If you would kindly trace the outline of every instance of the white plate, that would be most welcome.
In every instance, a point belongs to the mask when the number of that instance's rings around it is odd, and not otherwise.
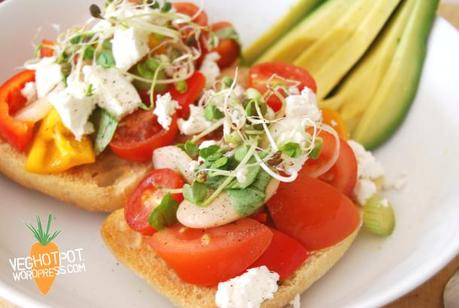
[[[385,241],[363,233],[349,252],[331,272],[303,295],[302,304],[309,307],[379,306],[392,301],[425,281],[456,255],[459,248],[459,191],[456,186],[459,181],[459,100],[457,94],[459,87],[459,34],[442,19],[437,19],[429,44],[429,51],[419,92],[407,119],[394,138],[376,153],[385,166],[390,180],[406,172],[408,181],[403,191],[390,193],[397,215],[397,228],[391,237]],[[0,176],[0,296],[23,306],[45,305],[75,307],[169,307],[170,303],[123,266],[107,251],[99,235],[99,227],[105,215],[87,213],[22,187]],[[0,6],[0,40],[2,44],[2,56],[0,62],[0,80],[5,80],[32,52],[30,42],[40,25],[44,27],[39,37],[54,38],[51,23],[59,23],[63,28],[84,21],[91,0],[68,1],[46,0],[10,0]],[[33,221],[36,214],[45,217],[50,211],[57,217],[56,225],[63,231],[56,241],[61,250],[83,248],[86,272],[58,277],[48,296],[41,296],[31,281],[14,282],[8,259],[27,255],[34,239],[23,223]],[[275,18],[281,15],[292,1],[246,1],[207,0],[205,6],[212,20],[227,19],[234,21],[241,33],[244,42],[250,41],[263,31]]]

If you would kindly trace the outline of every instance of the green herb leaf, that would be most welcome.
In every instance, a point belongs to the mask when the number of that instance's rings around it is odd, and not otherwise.
[[[188,154],[188,156],[192,157],[192,158],[197,156],[199,152],[198,146],[190,140],[189,140],[182,144],[178,144],[177,146]]]
[[[222,78],[222,83],[224,87],[225,88],[230,88],[232,85],[234,81],[231,77],[226,76]]]
[[[115,60],[111,51],[107,50],[105,50],[101,52],[97,58],[96,63],[104,68],[110,68],[114,66],[115,66]]]
[[[162,12],[169,12],[171,10],[172,6],[172,4],[170,2],[166,1],[165,1],[161,9]]]
[[[193,185],[186,184],[183,188],[183,195],[185,199],[196,205],[198,205],[206,199],[208,194],[208,189],[206,185],[195,181],[191,184]]]
[[[237,162],[241,162],[244,159],[248,152],[249,148],[249,147],[245,145],[241,145],[236,149],[234,153],[234,157]]]
[[[232,182],[229,186],[229,188],[234,189],[244,189],[253,184],[257,177],[259,172],[260,172],[260,167],[261,166],[257,165],[256,166],[252,166],[248,167],[248,168],[244,183],[243,181],[242,183],[236,180]]]
[[[212,121],[220,119],[224,117],[224,115],[215,105],[211,104],[210,104],[206,106],[204,110],[204,114],[205,118],[209,121]]]
[[[319,138],[316,139],[315,145],[312,151],[309,153],[309,157],[314,160],[318,159],[320,155],[323,145],[323,139],[319,137]]]
[[[95,50],[93,46],[87,46],[84,50],[83,55],[83,59],[86,60],[91,60],[93,59]]]
[[[228,158],[224,156],[223,156],[212,163],[211,168],[214,169],[220,169],[225,166],[228,162]]]
[[[298,143],[290,142],[289,142],[280,147],[280,151],[290,157],[295,158],[300,156],[302,152],[302,150],[299,144]]]
[[[163,198],[160,204],[154,209],[149,218],[149,223],[154,229],[158,231],[172,225],[176,223],[177,221],[176,213],[179,205],[177,201],[173,199],[170,193],[167,193]]]
[[[96,128],[96,132],[94,136],[94,147],[97,156],[104,151],[111,141],[116,130],[118,123],[117,119],[115,118],[108,112],[105,109],[99,108],[94,112],[93,120],[94,118],[93,122]]]
[[[222,156],[220,147],[217,145],[212,145],[210,146],[199,150],[199,155],[205,160],[214,161],[221,157]]]
[[[248,216],[254,213],[259,207],[263,205],[265,197],[265,192],[268,185],[271,179],[270,175],[262,170],[258,172],[254,182],[251,185],[244,189],[230,189],[226,190],[232,201],[232,205],[237,212],[242,216]]]
[[[91,84],[89,84],[85,91],[85,96],[92,96],[93,94],[93,85]]]
[[[74,44],[78,44],[82,41],[83,35],[80,34],[78,35],[73,36],[70,40],[70,43],[76,45]]]

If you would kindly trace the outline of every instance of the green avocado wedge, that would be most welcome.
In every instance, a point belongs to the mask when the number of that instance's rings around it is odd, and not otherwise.
[[[279,62],[292,63],[305,49],[309,47],[322,37],[331,27],[336,24],[345,12],[349,10],[353,6],[354,0],[328,0],[303,20],[290,31],[286,34],[278,41],[273,44],[257,59],[256,63],[267,62]]]
[[[357,0],[348,12],[343,12],[342,17],[336,25],[330,28],[324,36],[309,48],[302,53],[294,62],[295,65],[302,67],[310,72],[314,77],[318,85],[317,94],[319,99],[325,98],[339,83],[360,59],[364,54],[382,29],[391,15],[398,6],[401,0]]]
[[[245,64],[250,65],[254,63],[267,49],[278,41],[290,30],[321,4],[324,0],[297,0],[297,1],[284,16],[283,16],[267,31],[262,35],[250,46],[243,51],[243,60]]]
[[[401,124],[407,113],[416,94],[420,79],[423,65],[427,49],[427,41],[435,16],[436,11],[438,4],[438,0],[416,0],[415,6],[412,10],[410,18],[402,34],[399,45],[380,85],[374,97],[366,108],[361,119],[355,129],[352,138],[361,143],[368,149],[374,149],[390,138],[395,131]]]
[[[333,95],[319,102],[321,108],[329,108],[338,111],[345,122],[348,130],[351,134],[360,120],[367,107],[375,95],[379,86],[384,78],[399,44],[403,32],[410,18],[412,10],[417,0],[406,0],[391,18],[388,24],[364,56],[346,77],[339,86]]]

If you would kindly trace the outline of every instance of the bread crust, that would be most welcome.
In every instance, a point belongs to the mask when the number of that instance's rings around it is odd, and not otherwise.
[[[14,181],[28,188],[39,191],[64,202],[72,204],[89,211],[102,212],[111,212],[119,208],[123,207],[128,195],[151,168],[151,164],[142,164],[129,162],[118,158],[113,153],[106,153],[98,157],[96,163],[88,165],[72,168],[71,170],[58,174],[47,175],[31,173],[25,170],[26,155],[18,152],[8,144],[0,140],[0,172]]]
[[[146,237],[130,229],[124,218],[124,211],[118,210],[109,215],[101,227],[101,234],[106,244],[119,260],[141,277],[178,307],[203,308],[216,307],[215,300],[216,289],[198,286],[183,282],[150,247],[145,241]],[[315,253],[296,271],[292,277],[282,283],[273,299],[266,301],[261,306],[267,308],[284,307],[298,294],[302,293],[329,270],[343,255],[350,246],[358,233],[359,228],[341,242],[334,246]]]

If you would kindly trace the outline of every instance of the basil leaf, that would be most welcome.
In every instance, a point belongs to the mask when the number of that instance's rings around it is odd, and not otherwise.
[[[96,128],[96,132],[94,136],[94,148],[97,156],[104,151],[111,141],[116,130],[118,123],[117,119],[115,118],[108,112],[105,109],[99,108],[94,112],[93,122]]]
[[[234,157],[236,161],[240,162],[244,159],[247,154],[249,149],[248,146],[244,145],[241,145],[236,149],[234,153]]]
[[[198,146],[194,143],[189,140],[185,142],[187,143],[181,144],[176,145],[181,149],[188,154],[188,156],[192,157],[192,158],[198,155],[199,151]]]
[[[284,145],[280,147],[280,151],[290,157],[295,158],[300,156],[302,152],[300,145],[298,143],[290,142],[289,143],[285,143]]]
[[[212,145],[210,146],[199,150],[199,156],[206,160],[214,161],[221,157],[221,150],[219,146],[217,145]]]
[[[195,181],[192,185],[186,184],[183,188],[183,195],[185,199],[196,205],[198,205],[207,198],[208,193],[208,189],[206,185]]]
[[[248,216],[254,213],[259,207],[263,205],[265,197],[265,192],[268,185],[271,180],[271,176],[263,170],[260,170],[257,175],[255,179],[251,185],[244,189],[230,189],[226,190],[231,199],[232,204],[235,210],[242,216]]]
[[[206,106],[204,110],[204,114],[205,118],[209,121],[217,120],[223,118],[224,116],[224,115],[215,105],[211,104],[210,104]]]
[[[245,189],[231,189],[226,191],[230,197],[232,205],[238,214],[244,217],[252,214],[264,203],[265,193],[249,187]]]
[[[219,169],[225,166],[228,162],[228,158],[223,156],[212,163],[211,168],[214,169]]]
[[[179,205],[177,201],[173,199],[170,193],[167,193],[163,198],[158,206],[154,209],[149,218],[149,223],[154,229],[158,231],[176,223],[177,221],[176,213]]]
[[[98,56],[96,60],[96,63],[104,68],[110,68],[114,66],[115,66],[115,60],[111,51],[109,50],[103,50]]]
[[[83,59],[86,60],[91,60],[93,59],[95,50],[94,47],[91,46],[87,46],[84,50],[83,55]]]

